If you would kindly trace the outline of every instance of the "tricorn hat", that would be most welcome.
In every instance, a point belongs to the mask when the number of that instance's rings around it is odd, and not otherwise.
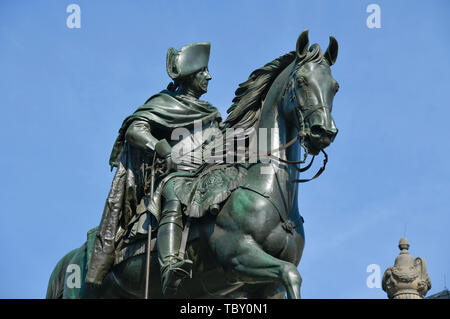
[[[191,74],[199,71],[203,68],[207,67],[209,59],[210,51],[210,42],[197,42],[182,47],[179,51],[173,47],[169,48],[167,53],[166,62],[167,71],[170,77],[174,80]]]

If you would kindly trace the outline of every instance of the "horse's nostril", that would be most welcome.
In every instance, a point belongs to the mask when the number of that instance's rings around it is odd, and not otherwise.
[[[314,139],[319,143],[320,143],[321,147],[326,147],[332,143],[337,133],[337,129],[332,128],[327,130],[324,126],[320,125],[313,125],[310,130],[313,139]]]
[[[321,135],[326,132],[325,131],[325,130],[322,126],[318,125],[313,125],[315,126],[311,127],[311,133],[315,135]]]

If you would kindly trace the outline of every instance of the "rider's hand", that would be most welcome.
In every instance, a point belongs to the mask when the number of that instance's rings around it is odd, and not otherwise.
[[[171,155],[169,154],[165,159],[165,164],[166,168],[164,174],[168,174],[172,172],[177,170],[177,165],[173,160]]]

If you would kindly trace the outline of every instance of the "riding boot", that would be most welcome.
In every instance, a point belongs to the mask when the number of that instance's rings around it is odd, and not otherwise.
[[[178,200],[171,200],[166,202],[162,211],[162,215],[159,226],[157,242],[158,246],[158,256],[161,269],[162,286],[163,294],[166,296],[174,296],[183,279],[191,276],[192,261],[187,259],[182,259],[178,256],[180,248],[182,236],[182,222],[181,205]]]

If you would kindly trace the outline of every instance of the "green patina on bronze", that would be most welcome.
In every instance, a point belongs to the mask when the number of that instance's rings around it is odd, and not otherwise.
[[[111,163],[118,166],[116,176],[117,192],[109,197],[112,201],[110,219],[115,227],[108,226],[102,236],[103,218],[99,229],[90,232],[87,243],[62,259],[52,274],[47,294],[47,298],[140,298],[144,297],[147,233],[140,231],[150,223],[161,224],[152,234],[152,255],[150,271],[150,298],[165,298],[160,269],[161,243],[153,244],[156,239],[164,241],[160,234],[163,223],[152,209],[164,210],[167,203],[163,200],[160,206],[151,204],[159,193],[166,194],[165,183],[172,186],[170,195],[182,204],[184,225],[190,213],[189,205],[194,202],[201,214],[191,216],[192,224],[186,251],[187,258],[192,262],[192,278],[184,280],[170,297],[187,298],[262,298],[277,297],[300,298],[301,277],[297,269],[304,247],[303,220],[298,210],[298,192],[299,168],[292,163],[300,162],[302,147],[307,153],[315,155],[332,143],[337,133],[331,113],[333,98],[339,86],[330,73],[330,66],[335,63],[338,49],[337,42],[332,36],[328,48],[324,54],[316,43],[309,47],[308,32],[304,31],[299,36],[295,50],[276,59],[253,72],[247,81],[239,85],[227,119],[220,129],[241,128],[247,133],[248,143],[256,136],[250,133],[263,129],[279,128],[279,135],[267,137],[267,145],[287,145],[279,151],[273,153],[270,161],[260,159],[255,163],[219,165],[201,165],[198,169],[184,172],[169,170],[170,175],[158,180],[159,185],[152,197],[148,198],[146,175],[152,152],[145,153],[144,148],[132,149],[126,142],[127,131],[141,121],[144,128],[148,124],[157,137],[153,140],[142,141],[142,145],[151,145],[153,150],[158,138],[164,138],[179,123],[188,126],[193,118],[217,122],[221,120],[213,107],[200,107],[193,117],[183,116],[183,106],[172,113],[173,100],[181,98],[175,89],[180,84],[183,73],[191,69],[180,66],[183,49],[179,51],[169,50],[168,71],[174,81],[168,92],[164,91],[149,100],[157,101],[162,97],[171,101],[166,109],[159,103],[157,108],[147,104],[125,120],[114,148]],[[96,243],[109,236],[111,241],[108,266],[99,285],[85,284],[85,278],[95,262],[95,247],[92,243],[94,233]],[[83,285],[79,288],[69,287],[64,280],[65,270],[69,264],[78,264],[82,267]],[[211,188],[220,189],[220,198]],[[166,158],[166,166],[171,166],[171,158]],[[205,78],[207,71],[199,79]]]

